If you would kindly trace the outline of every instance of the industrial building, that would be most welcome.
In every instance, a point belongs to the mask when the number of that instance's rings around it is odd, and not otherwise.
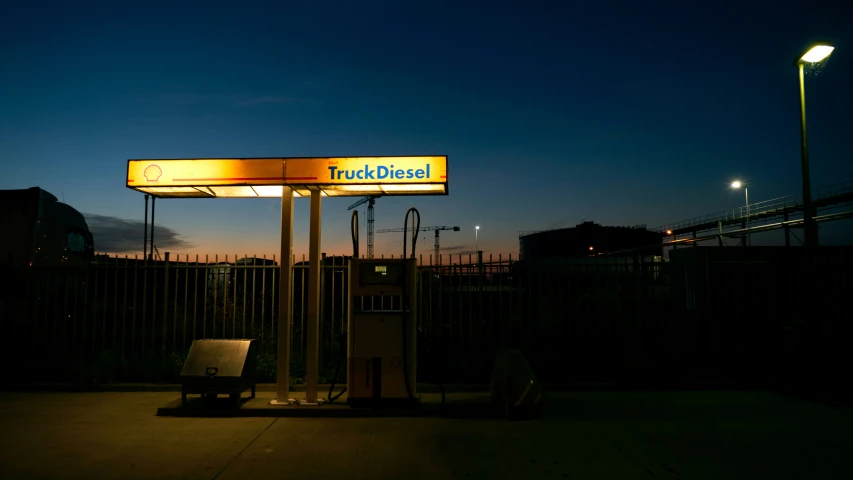
[[[612,226],[603,226],[590,221],[586,221],[574,227],[531,232],[521,232],[519,239],[519,257],[526,261],[546,261],[550,259],[597,256],[622,250],[643,247],[654,246],[643,250],[642,255],[662,256],[663,249],[660,245],[665,234],[649,230],[643,225],[630,227]]]

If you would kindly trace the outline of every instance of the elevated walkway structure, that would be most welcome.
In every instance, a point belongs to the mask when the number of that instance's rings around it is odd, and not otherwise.
[[[790,221],[803,216],[803,201],[796,195],[785,196],[759,202],[736,208],[731,211],[723,211],[684,220],[652,229],[661,232],[668,232],[676,241],[679,236],[689,235],[697,239],[703,232],[716,231],[720,234],[733,227],[738,230],[746,229],[748,224],[759,222],[770,222],[777,221],[781,222],[786,234],[786,245],[790,244],[788,229],[794,226],[802,226],[801,222],[796,224]],[[812,203],[817,212],[823,212],[840,207],[853,204],[853,180],[830,185],[816,190],[813,196]]]

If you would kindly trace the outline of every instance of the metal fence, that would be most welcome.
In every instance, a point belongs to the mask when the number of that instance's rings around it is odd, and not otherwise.
[[[418,379],[425,382],[488,383],[498,347],[521,348],[540,380],[550,383],[609,381],[643,377],[695,378],[701,370],[749,375],[758,380],[825,356],[821,351],[839,351],[849,334],[853,291],[853,253],[848,249],[827,249],[809,263],[800,258],[801,249],[744,249],[696,247],[678,250],[671,263],[657,257],[603,256],[544,263],[526,262],[500,256],[477,260],[456,255],[433,263],[431,258],[421,259],[418,275]],[[124,381],[175,381],[194,338],[258,338],[260,381],[275,381],[280,273],[275,259],[231,256],[153,261],[100,257],[87,268],[1,267],[0,329],[6,341],[0,355],[16,380],[95,382]],[[320,325],[320,383],[331,381],[345,356],[348,297],[347,257],[327,257],[322,261]],[[301,261],[292,268],[292,381],[304,376],[307,311],[307,262]]]
[[[21,366],[20,374],[31,380],[55,381],[95,377],[93,381],[174,381],[194,338],[258,338],[261,376],[268,381],[274,380],[278,321],[279,269],[275,258],[181,257],[154,262],[128,258],[99,257],[87,268],[4,267],[0,314],[0,331],[13,342],[2,353]],[[425,381],[487,382],[498,347],[505,345],[523,348],[545,376],[556,380],[580,371],[601,374],[623,345],[611,343],[618,327],[611,324],[615,318],[666,307],[667,289],[661,263],[645,258],[599,258],[559,265],[533,265],[500,256],[478,263],[469,257],[453,256],[432,264],[432,257],[419,260],[419,378]],[[320,382],[329,381],[345,353],[348,300],[348,269],[345,257],[324,257],[321,271]],[[296,378],[304,374],[307,312],[307,264],[304,260],[293,267],[292,316],[293,371]],[[599,362],[591,370],[589,361]]]
[[[687,248],[674,251],[669,268],[673,286],[674,314],[681,319],[672,339],[681,345],[678,360],[693,367],[737,374],[751,381],[767,380],[776,383],[802,382],[822,385],[827,390],[838,388],[847,389],[847,361],[850,337],[853,331],[853,249],[846,247],[822,247],[812,252],[800,248],[763,247],[759,248]]]

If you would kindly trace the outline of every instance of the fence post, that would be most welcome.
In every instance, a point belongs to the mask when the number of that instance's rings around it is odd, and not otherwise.
[[[722,222],[718,220],[718,245],[722,247],[723,245],[722,235],[723,231]]]
[[[319,307],[319,318],[318,337],[322,340],[323,331],[327,322],[325,316],[328,313],[325,307],[326,295],[325,281],[326,279],[326,253],[321,251],[320,274],[320,283],[319,294],[320,298]],[[322,371],[326,354],[329,354],[324,347],[323,349],[323,341],[318,341],[318,369]]]
[[[164,275],[163,292],[164,292],[162,328],[161,352],[164,359],[166,356],[167,321],[168,317],[168,297],[169,275],[169,259],[170,253],[165,251],[164,264]]]
[[[477,345],[476,359],[477,373],[478,375],[485,369],[481,366],[487,363],[487,361],[484,362],[485,354],[484,356],[486,340],[484,337],[485,325],[483,310],[483,280],[485,273],[485,267],[483,261],[483,252],[478,249],[477,254],[477,324],[475,334],[478,338]]]
[[[784,231],[785,239],[785,245],[786,247],[790,247],[790,228],[787,222],[789,221],[789,212],[785,209],[783,216],[783,220],[785,223]]]

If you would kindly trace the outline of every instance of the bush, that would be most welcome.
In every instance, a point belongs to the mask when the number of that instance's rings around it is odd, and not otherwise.
[[[257,379],[259,383],[274,383],[276,379],[277,365],[277,360],[274,355],[266,353],[262,353],[257,355]]]

